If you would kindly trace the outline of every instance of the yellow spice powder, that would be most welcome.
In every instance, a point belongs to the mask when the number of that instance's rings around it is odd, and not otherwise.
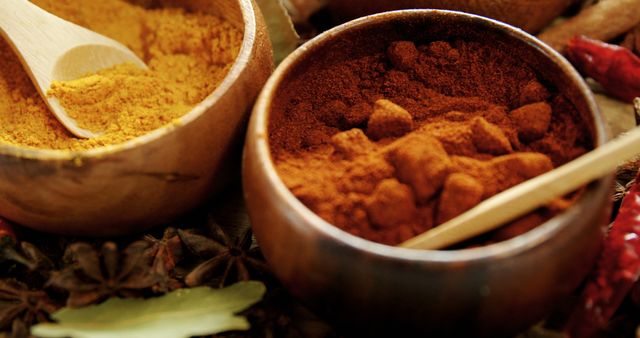
[[[229,70],[240,48],[243,34],[227,22],[217,17],[201,13],[190,13],[177,8],[146,9],[122,0],[87,1],[83,0],[32,0],[35,4],[59,16],[122,42],[142,58],[150,69],[146,72],[126,63],[76,80],[55,83],[48,94],[57,97],[70,115],[81,127],[94,131],[104,131],[103,135],[89,140],[74,138],[55,118],[48,110],[9,45],[0,38],[0,142],[35,148],[80,150],[124,142],[158,128],[185,114],[215,89]]]

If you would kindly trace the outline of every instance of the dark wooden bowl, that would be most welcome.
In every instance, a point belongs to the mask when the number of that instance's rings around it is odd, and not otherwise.
[[[456,12],[432,10],[409,10],[379,14],[353,21],[325,33],[300,48],[281,64],[263,90],[254,110],[247,137],[244,156],[244,191],[255,233],[265,255],[277,276],[293,293],[313,306],[321,313],[350,328],[363,329],[368,333],[416,333],[452,337],[507,337],[539,321],[575,289],[590,269],[600,249],[609,208],[609,193],[613,177],[607,177],[592,183],[573,207],[531,231],[510,240],[478,248],[450,251],[417,251],[378,244],[354,236],[327,223],[302,204],[281,181],[272,161],[268,140],[270,113],[281,104],[276,99],[306,69],[373,51],[382,51],[390,42],[403,39],[425,41],[462,37],[468,40],[502,42],[507,51],[532,67],[544,82],[556,87],[576,108],[589,125],[596,146],[606,142],[608,137],[604,121],[588,88],[580,76],[563,57],[528,34],[507,25],[480,17]]]
[[[454,10],[472,13],[484,16],[505,22],[530,32],[537,32],[559,15],[577,0],[453,0],[347,0],[331,0],[329,7],[336,16],[343,19],[353,18],[380,12],[400,9],[421,8],[441,9]]]

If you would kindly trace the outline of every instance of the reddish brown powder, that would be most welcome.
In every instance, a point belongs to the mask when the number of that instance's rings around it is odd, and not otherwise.
[[[448,42],[439,41],[418,46],[408,41],[398,41],[387,46],[387,50],[307,70],[275,107],[270,125],[270,144],[278,171],[284,182],[301,201],[325,220],[355,235],[387,244],[397,244],[452,218],[474,206],[480,201],[575,158],[591,146],[590,139],[575,110],[564,98],[542,85],[532,70],[499,50],[473,42],[458,41]],[[536,226],[563,208],[546,208],[488,236],[489,241],[507,239]]]

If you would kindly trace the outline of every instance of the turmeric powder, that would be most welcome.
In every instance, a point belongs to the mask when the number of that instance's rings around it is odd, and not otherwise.
[[[241,46],[242,32],[221,18],[203,13],[192,13],[180,8],[163,8],[147,9],[123,0],[84,1],[80,0],[32,0],[35,4],[58,16],[120,41],[142,58],[149,67],[148,71],[138,69],[131,65],[124,64],[72,81],[54,83],[48,94],[57,97],[70,116],[83,128],[105,132],[100,136],[90,140],[76,138],[63,127],[48,110],[9,45],[0,38],[0,143],[37,148],[79,150],[121,143],[142,135],[169,123],[188,112],[214,90],[228,72]]]

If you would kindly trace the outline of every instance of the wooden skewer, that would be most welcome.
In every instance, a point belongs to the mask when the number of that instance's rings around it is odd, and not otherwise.
[[[489,198],[463,214],[401,244],[401,247],[430,250],[443,248],[497,228],[504,224],[532,211],[558,197],[567,194],[596,179],[610,174],[621,163],[631,159],[640,153],[640,126],[631,131],[556,169],[534,178]]]

